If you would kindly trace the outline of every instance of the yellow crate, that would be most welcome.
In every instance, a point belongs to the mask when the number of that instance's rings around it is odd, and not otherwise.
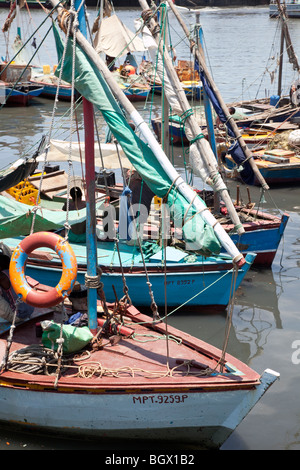
[[[5,191],[8,193],[18,201],[28,205],[32,205],[36,204],[36,200],[38,195],[38,190],[33,187],[31,188],[28,186],[23,187],[20,189],[16,188],[20,185],[18,185],[14,187],[7,190]],[[39,201],[40,203],[40,198]]]
[[[38,190],[36,189],[26,188],[16,192],[15,199],[19,202],[21,202],[28,205],[35,205],[36,203],[37,198],[38,194]]]
[[[159,210],[161,206],[162,200],[160,197],[156,196],[155,195],[153,199],[154,205],[155,210]]]

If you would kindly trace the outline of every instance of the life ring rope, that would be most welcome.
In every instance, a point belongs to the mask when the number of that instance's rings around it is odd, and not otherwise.
[[[60,303],[72,291],[77,275],[77,261],[73,250],[70,244],[62,237],[52,232],[38,232],[30,235],[22,240],[15,249],[12,255],[9,268],[9,274],[12,286],[17,295],[26,303],[35,307],[52,307]],[[46,247],[54,250],[59,257],[62,263],[62,273],[61,278],[58,284],[47,292],[39,292],[31,288],[26,279],[25,272],[25,267],[30,253],[35,249]]]

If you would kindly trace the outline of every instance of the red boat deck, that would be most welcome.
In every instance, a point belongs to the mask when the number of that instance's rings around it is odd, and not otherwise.
[[[71,357],[68,365],[63,370],[55,388],[56,375],[36,375],[6,370],[0,375],[0,385],[25,388],[39,390],[43,389],[68,392],[77,391],[96,393],[114,392],[119,393],[135,393],[139,392],[148,393],[160,391],[214,391],[218,390],[251,388],[259,383],[259,375],[241,362],[226,354],[226,364],[222,374],[206,373],[206,369],[220,371],[219,360],[221,356],[221,351],[189,335],[169,326],[167,328],[170,337],[167,344],[165,339],[166,331],[166,325],[162,322],[157,323],[153,326],[150,318],[142,314],[133,307],[129,307],[126,316],[127,327],[134,330],[134,335],[127,337],[114,335],[109,338],[103,338],[99,349],[93,350],[89,347],[81,353]],[[30,345],[39,343],[41,339],[36,337],[36,318],[15,327],[10,353]],[[2,357],[5,351],[7,332],[0,338],[0,351]],[[50,319],[48,315],[42,319]],[[78,358],[82,353],[83,359]]]

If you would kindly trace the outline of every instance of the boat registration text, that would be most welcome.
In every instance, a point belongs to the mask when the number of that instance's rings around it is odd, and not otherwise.
[[[159,404],[166,403],[172,404],[173,403],[183,403],[188,397],[188,395],[143,395],[139,396],[133,396],[133,403],[144,404],[155,403]]]

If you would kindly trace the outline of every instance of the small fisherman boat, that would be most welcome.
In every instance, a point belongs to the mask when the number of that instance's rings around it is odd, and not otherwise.
[[[29,67],[26,77],[19,81],[19,78],[26,67],[12,64],[2,63],[0,65],[0,104],[4,104],[10,106],[26,106],[30,105],[33,99],[40,96],[43,91],[43,86],[40,84],[35,84],[31,83],[30,78],[31,71]]]
[[[55,75],[51,74],[39,74],[41,75],[36,75],[29,81],[33,84],[42,88],[41,96],[47,98],[53,99],[57,96],[60,101],[71,101],[72,89],[71,85],[62,81],[58,86],[58,79]],[[75,90],[75,98],[78,95]],[[56,92],[58,88],[58,93]]]
[[[219,448],[240,422],[249,412],[280,375],[268,369],[260,375],[232,356],[160,321],[156,321],[140,312],[133,306],[120,301],[113,305],[97,302],[97,333],[93,335],[85,320],[87,311],[80,310],[81,327],[71,323],[76,309],[78,313],[78,303],[72,301],[65,298],[61,315],[59,307],[35,308],[29,319],[18,321],[13,331],[9,322],[0,322],[0,353],[2,364],[0,379],[0,421],[22,430],[66,436],[106,439],[155,440],[162,439],[167,442],[205,447],[209,449]],[[35,283],[34,289],[41,299],[49,293],[46,286]],[[168,342],[166,356],[166,337]]]
[[[151,90],[150,86],[146,83],[142,83],[138,76],[136,80],[133,78],[132,82],[124,81],[126,80],[121,80],[119,83],[121,89],[124,93],[125,95],[131,102],[146,101],[148,97]]]
[[[253,148],[252,153],[258,168],[265,181],[270,185],[280,185],[299,184],[300,180],[300,157],[298,152],[299,140],[299,129],[294,130],[290,130],[274,133],[272,139],[268,141],[265,145],[260,145],[258,149]],[[231,176],[239,179],[239,172],[236,164],[230,155],[226,155],[224,161],[227,168],[232,172]],[[254,184],[260,184],[256,178]]]
[[[203,88],[200,81],[199,82],[199,77],[196,71],[191,69],[190,61],[178,61],[178,65],[175,69],[181,82],[182,87],[188,99],[198,101],[203,97]],[[157,73],[152,62],[147,60],[143,59],[139,67],[139,73],[143,76],[153,92],[158,95],[161,95],[163,90],[163,86],[162,82]]]

